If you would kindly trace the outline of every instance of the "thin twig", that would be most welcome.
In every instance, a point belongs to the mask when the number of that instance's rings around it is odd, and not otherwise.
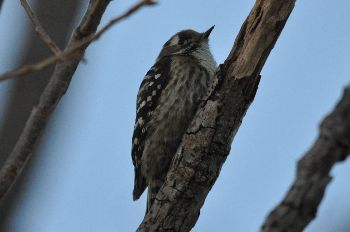
[[[40,97],[39,102],[33,109],[17,142],[11,153],[0,171],[0,200],[3,200],[5,195],[9,191],[24,168],[27,162],[31,157],[34,148],[40,136],[44,130],[49,119],[52,113],[55,109],[61,98],[67,90],[71,80],[83,56],[86,49],[93,40],[94,36],[103,14],[111,0],[90,0],[88,8],[81,22],[75,30],[64,52],[71,51],[63,56],[59,55],[59,57],[65,57],[72,56],[72,58],[56,64],[54,71],[48,83]],[[39,65],[33,70],[43,68]],[[29,71],[34,68],[26,66]],[[51,63],[50,59],[44,62]],[[58,59],[55,57],[50,58],[51,59]],[[45,64],[40,64],[46,67]]]
[[[38,19],[28,3],[27,0],[20,0],[22,5],[31,21],[34,27],[35,31],[41,40],[47,45],[54,55],[58,56],[61,52],[60,48],[55,43],[46,32],[42,26],[41,25]]]
[[[25,65],[12,71],[4,73],[5,74],[0,75],[0,81],[6,80],[12,77],[26,75],[35,71],[41,70],[53,64],[54,64],[60,60],[64,60],[66,61],[73,58],[76,51],[81,48],[85,45],[91,42],[95,41],[110,28],[117,23],[124,19],[125,19],[143,7],[153,5],[157,2],[153,0],[141,0],[121,15],[112,19],[96,33],[86,38],[82,41],[74,46],[70,47],[59,54],[45,59],[37,63],[33,64]]]
[[[158,3],[154,0],[142,0],[140,1],[125,12],[121,15],[110,20],[103,28],[98,31],[95,35],[88,39],[88,42],[95,40],[96,40],[104,33],[110,28],[117,23],[122,20],[125,19],[137,11],[141,8],[148,5],[148,6],[157,4]]]

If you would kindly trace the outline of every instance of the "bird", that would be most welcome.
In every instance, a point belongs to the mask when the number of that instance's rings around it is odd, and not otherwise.
[[[150,209],[160,188],[164,182],[172,160],[191,121],[195,115],[201,100],[205,97],[213,80],[217,65],[209,47],[209,37],[214,27],[213,25],[206,31],[202,33],[189,29],[180,31],[171,37],[163,46],[157,58],[155,63],[146,74],[142,81],[137,95],[136,110],[136,116],[132,140],[132,149],[131,153],[135,175],[134,179],[133,200],[139,199],[143,192],[148,187],[146,214]]]

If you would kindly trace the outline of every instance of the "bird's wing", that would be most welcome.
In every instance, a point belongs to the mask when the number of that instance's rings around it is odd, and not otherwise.
[[[162,91],[165,87],[168,82],[169,76],[170,58],[166,57],[160,60],[149,70],[141,83],[137,98],[137,104],[136,111],[137,109],[134,131],[132,139],[132,158],[135,169],[135,175],[133,196],[134,200],[138,199],[141,195],[147,186],[146,181],[142,174],[141,169],[141,159],[144,147],[145,142],[147,139],[147,135],[149,123],[153,112],[157,105]]]

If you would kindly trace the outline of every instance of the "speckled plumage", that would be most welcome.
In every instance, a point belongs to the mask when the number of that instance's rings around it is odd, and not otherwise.
[[[182,31],[173,36],[164,46],[155,64],[146,75],[140,87],[137,100],[137,111],[133,139],[132,156],[135,169],[135,185],[133,194],[134,200],[138,199],[148,185],[148,206],[149,208],[156,194],[163,183],[173,157],[189,124],[194,116],[201,99],[204,97],[212,80],[216,68],[216,64],[209,50],[208,41],[208,37],[212,28],[204,33],[200,33],[190,30]]]

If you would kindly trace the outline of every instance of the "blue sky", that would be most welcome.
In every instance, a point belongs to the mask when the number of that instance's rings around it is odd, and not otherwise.
[[[177,31],[188,28],[203,31],[216,24],[210,42],[213,54],[218,63],[222,63],[230,51],[235,37],[255,1],[250,0],[222,1],[179,0],[175,1],[161,1],[158,6],[145,9],[113,28],[87,50],[87,63],[80,65],[66,95],[61,101],[45,133],[44,145],[41,149],[34,177],[12,216],[11,232],[66,232],[87,231],[91,232],[134,231],[142,219],[145,209],[145,195],[137,202],[132,202],[133,168],[130,155],[131,139],[135,115],[135,102],[139,85],[144,75],[153,64],[163,43]],[[348,13],[350,9],[350,2],[345,0],[331,1],[297,1],[295,9],[262,71],[262,78],[255,100],[251,106],[233,143],[231,152],[213,189],[210,193],[201,212],[201,216],[193,231],[199,232],[220,231],[257,231],[269,211],[284,195],[294,176],[296,162],[311,145],[315,138],[319,122],[332,108],[340,96],[343,87],[349,83],[350,35],[348,28]],[[307,228],[307,232],[349,231],[350,224],[347,216],[350,212],[349,160],[331,171],[334,178],[328,188],[316,220]],[[0,44],[0,72],[10,69],[21,46],[20,36],[31,27],[17,1],[5,1],[0,17],[0,36],[4,42]],[[131,5],[132,1],[113,1],[103,19],[103,24]],[[0,97],[4,100],[10,82],[0,83]],[[2,116],[0,103],[0,121]]]

